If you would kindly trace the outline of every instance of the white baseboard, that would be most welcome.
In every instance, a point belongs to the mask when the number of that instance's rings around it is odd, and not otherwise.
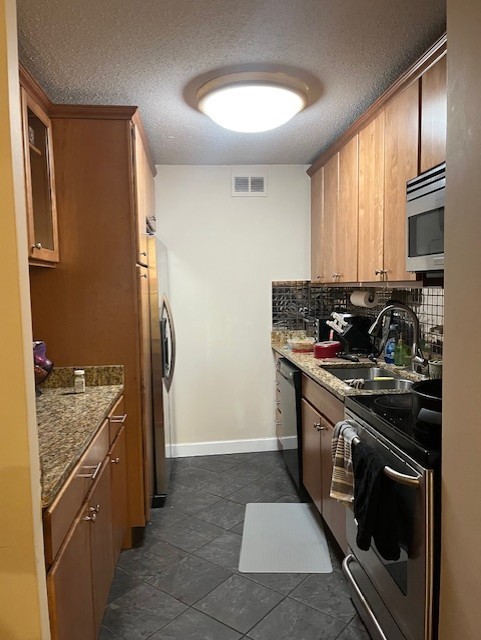
[[[265,438],[242,440],[216,441],[192,443],[172,444],[167,447],[167,455],[173,458],[177,458],[195,456],[203,456],[225,454],[258,452],[271,451],[278,451],[277,438]]]

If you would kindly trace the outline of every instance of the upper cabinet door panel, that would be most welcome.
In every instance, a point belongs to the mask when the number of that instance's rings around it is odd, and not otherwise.
[[[447,67],[446,56],[444,56],[423,75],[421,81],[421,148],[420,171],[423,172],[446,160],[446,136],[447,114]]]
[[[339,202],[336,229],[336,272],[341,275],[336,279],[340,282],[357,282],[358,228],[358,135],[356,135],[339,151]]]
[[[338,258],[336,249],[337,225],[339,198],[339,153],[337,153],[324,165],[324,205],[323,210],[322,243],[324,274],[325,282],[337,282],[338,264]]]
[[[323,272],[322,229],[323,207],[323,175],[324,169],[320,168],[311,178],[311,281],[314,283],[324,283]]]
[[[384,229],[384,112],[381,112],[368,126],[359,133],[359,211],[358,280],[366,282],[382,279],[383,259]]]
[[[419,120],[419,81],[416,81],[399,94],[385,109],[385,166],[384,225],[384,266],[386,280],[393,281],[402,281],[413,280],[416,276],[406,271],[406,182],[418,174]]]
[[[21,92],[24,147],[27,219],[29,250],[29,257],[32,262],[56,263],[59,259],[55,185],[52,146],[51,121],[36,101],[22,88]]]
[[[137,229],[136,239],[137,243],[137,262],[147,264],[147,220],[155,216],[154,187],[154,180],[146,148],[138,127],[134,125],[132,127],[134,150],[135,157],[134,162],[135,192],[136,201]]]

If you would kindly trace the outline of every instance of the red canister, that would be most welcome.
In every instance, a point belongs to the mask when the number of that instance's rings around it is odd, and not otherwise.
[[[334,358],[341,349],[341,343],[338,341],[331,340],[319,342],[314,345],[314,358],[322,359],[329,358]]]

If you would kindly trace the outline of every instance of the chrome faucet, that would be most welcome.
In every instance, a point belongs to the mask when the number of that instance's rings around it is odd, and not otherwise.
[[[411,363],[411,367],[412,371],[419,371],[420,368],[427,365],[427,360],[424,356],[420,347],[420,327],[418,317],[412,309],[402,303],[396,302],[389,304],[383,308],[368,331],[369,335],[375,336],[379,336],[382,325],[382,320],[386,315],[395,310],[401,310],[407,313],[413,324],[413,335]]]

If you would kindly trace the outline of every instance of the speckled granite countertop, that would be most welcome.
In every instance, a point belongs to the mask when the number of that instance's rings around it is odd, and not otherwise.
[[[48,507],[52,502],[75,465],[83,454],[112,407],[123,392],[123,384],[105,384],[96,386],[87,386],[84,394],[74,394],[71,387],[44,388],[36,402],[37,410],[38,433],[42,481],[42,508]]]
[[[360,358],[359,364],[337,358],[321,359],[315,359],[312,352],[305,353],[292,352],[290,348],[283,344],[284,332],[272,332],[272,349],[289,360],[302,371],[338,398],[344,402],[345,396],[403,393],[403,391],[391,389],[383,390],[372,390],[354,389],[326,370],[321,366],[335,366],[341,368],[355,368],[361,366],[375,366],[368,358]],[[420,375],[394,365],[390,365],[379,360],[377,366],[414,382],[426,379]],[[288,332],[293,335],[299,332]]]

